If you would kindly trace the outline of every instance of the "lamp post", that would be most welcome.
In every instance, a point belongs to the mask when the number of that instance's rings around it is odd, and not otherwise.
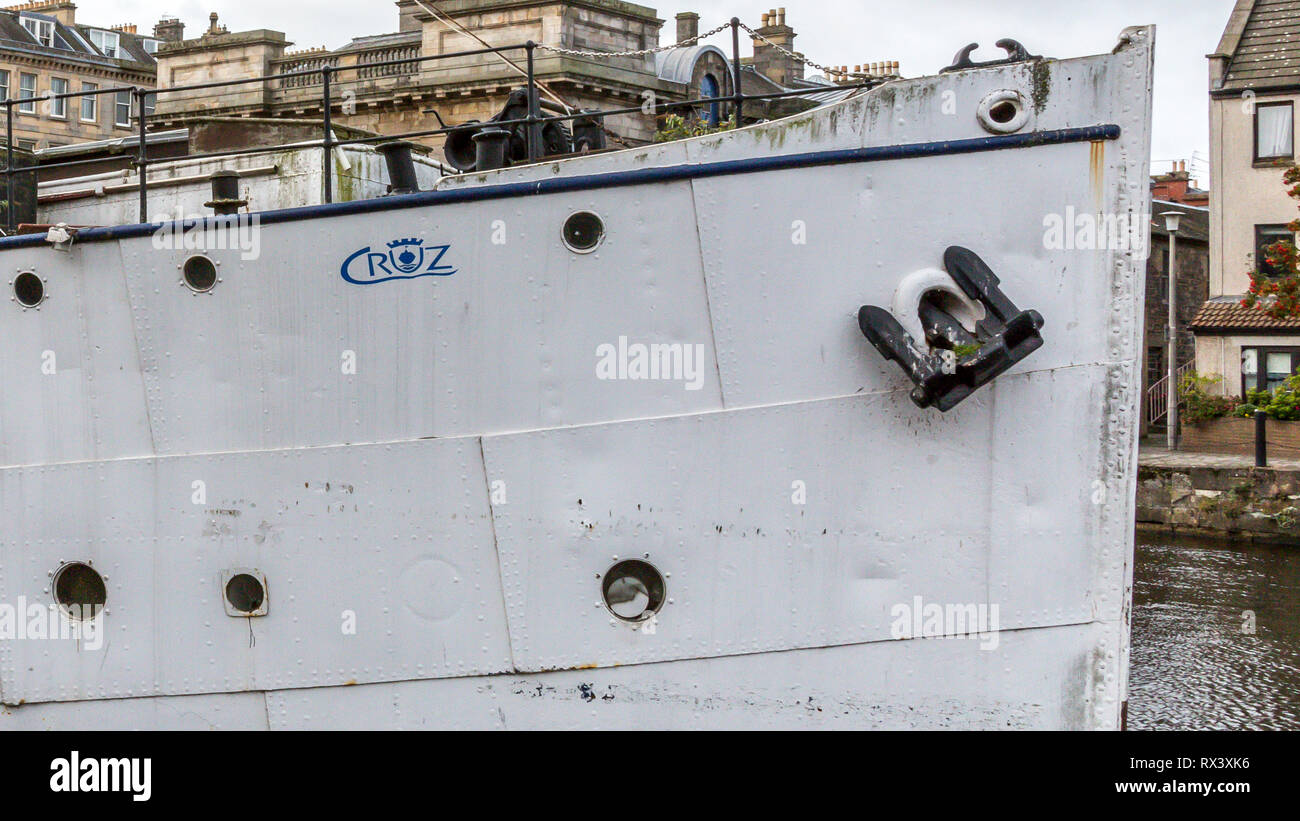
[[[1176,285],[1177,267],[1177,233],[1179,229],[1182,213],[1178,211],[1162,212],[1169,238],[1168,292],[1168,317],[1167,362],[1168,370],[1167,403],[1168,407],[1167,420],[1167,445],[1170,451],[1177,449],[1178,435],[1178,386],[1176,378],[1177,366],[1177,293]]]

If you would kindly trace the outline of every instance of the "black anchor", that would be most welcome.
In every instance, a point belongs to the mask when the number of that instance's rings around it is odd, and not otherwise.
[[[874,306],[862,306],[858,318],[861,331],[883,357],[898,363],[916,386],[911,393],[912,402],[923,408],[933,406],[945,413],[980,388],[1042,346],[1040,330],[1044,323],[1042,316],[1035,310],[1020,311],[998,288],[999,280],[981,258],[968,249],[954,246],[947,249],[944,255],[945,267],[953,280],[970,299],[980,302],[987,311],[973,335],[950,315],[933,304],[922,301],[920,313],[932,350],[927,354],[918,353],[914,342],[894,316],[887,310]]]

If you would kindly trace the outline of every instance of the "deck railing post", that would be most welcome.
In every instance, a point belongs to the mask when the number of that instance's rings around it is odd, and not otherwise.
[[[6,110],[6,232],[12,234],[16,227],[14,211],[13,146],[13,100],[6,99],[4,103]]]
[[[733,66],[732,66],[734,93],[733,97],[736,128],[742,127],[743,107],[744,97],[741,82],[741,61],[739,40],[740,20],[733,16],[731,23],[733,38]]]
[[[528,159],[531,163],[542,156],[541,128],[537,121],[540,114],[535,74],[535,52],[536,44],[530,40],[525,43],[526,55],[528,110],[526,127]]]
[[[138,127],[139,143],[137,155],[139,203],[139,223],[148,223],[147,170],[147,129],[145,105],[147,93],[145,89],[137,87],[132,92],[135,98],[138,121]]]
[[[323,92],[322,96],[323,112],[323,202],[332,203],[332,150],[333,146],[332,131],[332,122],[331,77],[333,69],[330,65],[324,65],[321,70]]]

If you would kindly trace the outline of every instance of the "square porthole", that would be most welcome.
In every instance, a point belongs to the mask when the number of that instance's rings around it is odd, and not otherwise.
[[[228,616],[239,618],[265,616],[268,612],[269,593],[266,578],[260,571],[254,568],[232,568],[222,572],[220,581],[223,603]]]

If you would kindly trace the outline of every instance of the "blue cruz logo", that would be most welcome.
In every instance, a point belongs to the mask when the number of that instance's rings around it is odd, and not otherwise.
[[[365,285],[400,279],[413,279],[428,276],[449,276],[457,273],[457,268],[441,262],[449,250],[450,244],[425,246],[422,239],[406,238],[387,243],[387,250],[383,252],[372,252],[370,245],[359,250],[346,259],[341,268],[341,276],[347,282]]]

